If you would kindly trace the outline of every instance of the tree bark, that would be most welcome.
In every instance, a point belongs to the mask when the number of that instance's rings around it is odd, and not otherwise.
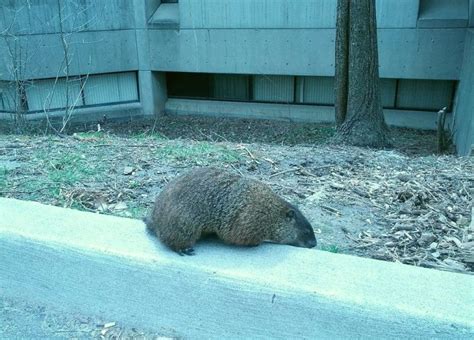
[[[337,5],[336,39],[336,52],[335,75],[335,114],[336,126],[338,127],[342,125],[346,118],[347,110],[349,70],[349,8],[350,0],[338,0]]]
[[[389,145],[388,136],[388,130],[384,119],[380,97],[377,38],[375,0],[338,0],[338,23],[343,26],[337,28],[336,49],[336,121],[337,131],[335,137],[336,142],[359,146],[384,147]],[[342,92],[347,88],[347,96]],[[346,19],[341,17],[346,13]]]

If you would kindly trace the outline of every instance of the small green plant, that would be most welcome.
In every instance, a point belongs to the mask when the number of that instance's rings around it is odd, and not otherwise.
[[[148,211],[145,207],[136,205],[138,206],[130,206],[128,210],[127,209],[128,215],[127,213],[128,217],[130,217],[136,219],[141,219],[147,215]]]
[[[140,182],[135,180],[131,180],[129,183],[129,189],[136,189],[141,187],[141,183]]]
[[[340,251],[339,247],[336,245],[333,244],[329,245],[321,245],[321,250],[333,253],[339,253]]]
[[[155,140],[166,140],[167,138],[159,133],[158,132],[152,133],[146,132],[144,132],[129,136],[137,140],[146,140],[150,139]]]

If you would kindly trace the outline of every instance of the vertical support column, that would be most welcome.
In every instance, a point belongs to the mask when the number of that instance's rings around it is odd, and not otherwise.
[[[166,78],[164,74],[151,71],[150,63],[150,53],[147,22],[149,18],[160,4],[160,0],[134,0],[135,16],[135,27],[137,46],[137,56],[139,65],[138,76],[138,81],[140,100],[145,115],[152,115],[162,113],[167,99],[166,82]]]
[[[153,72],[148,70],[146,71],[142,70],[138,72],[139,84],[139,88],[140,100],[142,104],[144,113],[146,115],[162,114],[164,110],[167,97],[166,75],[162,72]]]

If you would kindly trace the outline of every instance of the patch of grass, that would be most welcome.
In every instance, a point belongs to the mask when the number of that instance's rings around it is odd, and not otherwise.
[[[163,135],[157,132],[153,133],[145,132],[141,132],[143,133],[134,134],[129,136],[129,138],[132,138],[138,140],[150,140],[148,139],[155,140],[167,140],[167,138]]]
[[[340,251],[339,247],[337,245],[331,244],[329,245],[321,245],[321,250],[333,253],[339,253]]]
[[[319,125],[317,126],[305,126],[295,129],[292,133],[287,136],[287,139],[290,144],[297,144],[303,141],[311,141],[312,143],[319,144],[323,143],[329,140],[335,133],[335,127],[331,125]]]
[[[105,173],[105,165],[99,162],[95,162],[89,159],[83,154],[79,152],[81,150],[64,150],[57,154],[45,152],[38,153],[37,156],[43,168],[47,173],[47,178],[53,183],[59,186],[64,185],[73,185],[79,182],[97,180]]]
[[[156,156],[161,159],[165,159],[180,162],[190,162],[201,166],[206,165],[227,163],[226,164],[239,162],[242,157],[236,150],[232,150],[224,146],[205,142],[198,142],[200,143],[180,144],[167,145],[156,150]]]
[[[53,182],[72,185],[82,180],[89,171],[84,165],[81,159],[81,157],[76,154],[72,153],[73,154],[65,154],[61,156],[57,159],[52,160],[48,169],[49,171],[49,177]]]

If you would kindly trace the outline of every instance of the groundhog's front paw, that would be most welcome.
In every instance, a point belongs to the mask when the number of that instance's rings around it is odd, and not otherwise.
[[[186,255],[191,256],[195,255],[194,250],[191,246],[190,248],[183,249],[178,251],[178,254],[182,256]]]

